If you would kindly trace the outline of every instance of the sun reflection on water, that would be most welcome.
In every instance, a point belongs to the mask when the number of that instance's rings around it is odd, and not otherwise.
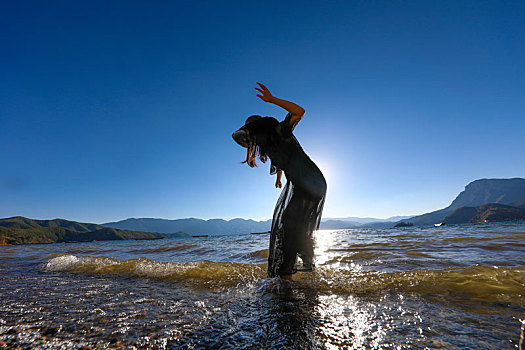
[[[329,251],[333,246],[335,242],[336,231],[332,230],[319,230],[315,232],[315,252],[316,260],[318,264],[324,264],[328,261],[333,254]]]
[[[341,235],[346,232],[339,230],[318,230],[315,234],[315,257],[317,266],[323,266],[334,269],[346,270],[356,272],[360,272],[364,269],[361,264],[355,262],[352,256],[356,252],[349,251],[345,245],[342,245]]]
[[[384,344],[389,320],[384,320],[382,315],[376,304],[372,302],[365,302],[353,295],[319,295],[316,311],[320,318],[318,333],[325,349],[350,349],[377,348]],[[337,230],[318,230],[316,234],[315,252],[317,265],[322,270],[315,276],[324,280],[325,274],[342,277],[336,270],[352,271],[351,275],[344,274],[345,278],[353,279],[352,274],[357,275],[362,272],[362,265],[356,263],[352,257],[356,251],[350,251],[346,245],[341,245],[341,236],[344,232]],[[329,284],[334,281],[330,279]]]
[[[341,349],[342,346],[346,349],[360,349],[369,347],[376,348],[383,342],[386,332],[383,326],[377,322],[377,312],[376,307],[373,303],[364,304],[360,303],[356,297],[352,296],[345,297],[334,295],[323,295],[319,297],[319,303],[317,307],[317,311],[322,321],[319,330],[324,342],[324,346],[328,349]]]

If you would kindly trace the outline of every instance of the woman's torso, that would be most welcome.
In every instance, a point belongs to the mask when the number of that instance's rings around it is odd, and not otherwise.
[[[323,197],[326,192],[326,181],[321,171],[305,152],[287,125],[283,123],[289,123],[287,118],[276,127],[277,139],[266,151],[272,162],[272,173],[279,170],[283,170],[287,179],[292,182],[294,186],[299,187],[311,194],[314,197]]]

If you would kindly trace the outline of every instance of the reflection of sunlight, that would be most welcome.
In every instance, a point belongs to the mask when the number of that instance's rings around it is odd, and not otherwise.
[[[315,232],[315,239],[316,255],[317,253],[321,254],[330,248],[330,247],[334,242],[335,235],[336,231],[332,230],[319,230]]]
[[[327,263],[331,258],[333,254],[328,250],[333,246],[335,239],[335,235],[337,231],[331,230],[319,230],[315,232],[315,252],[316,260],[317,264],[322,265]]]
[[[346,233],[344,231],[338,230],[318,230],[315,234],[315,260],[317,266],[323,266],[323,265],[332,269],[341,269],[356,272],[361,272],[363,268],[362,264],[353,261],[349,262],[347,258],[355,254],[355,251],[350,250],[345,240],[339,239],[342,237],[336,237]]]
[[[317,306],[317,311],[323,321],[320,330],[323,335],[324,346],[328,349],[339,349],[343,348],[348,349],[377,348],[382,342],[386,332],[380,323],[377,322],[376,307],[375,303],[367,303],[359,305],[357,297],[351,296],[345,297],[334,295],[319,296],[320,303]]]

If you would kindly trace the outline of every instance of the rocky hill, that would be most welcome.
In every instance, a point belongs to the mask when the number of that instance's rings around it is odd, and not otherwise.
[[[89,223],[82,223],[60,219],[48,220],[35,220],[19,216],[15,217],[0,219],[0,244],[23,244],[46,243],[77,242],[111,240],[140,239],[152,239],[163,238],[159,235],[154,233],[128,230],[122,230]]]
[[[461,207],[475,207],[490,203],[507,205],[517,203],[522,203],[525,197],[525,179],[521,178],[513,178],[511,179],[482,179],[471,182],[465,188],[452,202],[448,207],[436,211],[413,217],[404,221],[410,222],[416,225],[429,225],[441,222],[445,217]]]
[[[521,178],[514,178],[510,179],[482,179],[471,182],[466,186],[464,191],[459,194],[448,208],[455,209],[465,206],[478,206],[491,203],[502,204],[509,204],[515,201],[523,200],[525,197],[525,179]]]
[[[480,223],[481,222],[496,222],[519,221],[525,220],[525,210],[516,207],[499,204],[491,203],[475,207],[461,207],[445,217],[442,222],[446,224]]]

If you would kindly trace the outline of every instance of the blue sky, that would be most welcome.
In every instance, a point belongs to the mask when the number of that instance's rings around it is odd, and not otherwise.
[[[240,163],[246,154],[230,137],[251,113],[284,118],[285,112],[254,97],[256,80],[265,83],[275,96],[299,103],[308,111],[294,132],[305,150],[322,169],[329,183],[324,217],[368,216],[377,217],[418,214],[447,206],[468,182],[481,178],[524,177],[525,171],[523,144],[525,125],[525,22],[523,1],[349,1],[318,3],[312,2],[268,2],[26,1],[3,2],[0,9],[0,163],[0,217],[19,215],[35,218],[63,218],[97,223],[135,217],[185,218],[270,218],[279,193],[265,164],[254,170]]]

